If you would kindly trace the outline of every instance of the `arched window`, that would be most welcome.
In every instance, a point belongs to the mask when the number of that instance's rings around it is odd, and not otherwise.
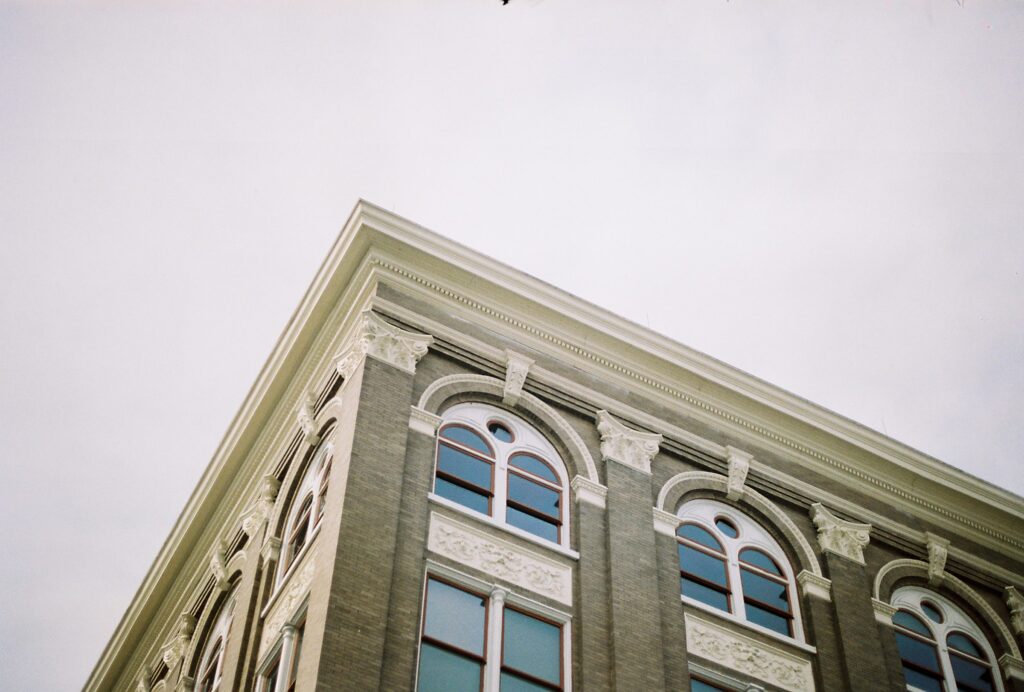
[[[683,521],[677,531],[681,594],[685,598],[727,613],[782,635],[802,639],[798,618],[798,605],[793,586],[793,571],[783,550],[764,528],[733,507],[713,500],[699,499],[685,503],[677,514]]]
[[[434,489],[436,495],[548,541],[561,544],[567,543],[565,501],[567,482],[563,464],[551,443],[525,421],[496,407],[478,403],[456,405],[446,412],[438,433]]]
[[[977,692],[994,692],[1002,690],[993,652],[980,628],[952,602],[936,593],[916,586],[899,587],[893,594],[891,604],[899,609],[892,617],[905,680],[909,690],[929,692],[946,692],[950,690],[969,690]]]
[[[284,575],[302,552],[323,516],[333,454],[333,445],[325,442],[314,453],[297,487],[284,529],[282,555],[279,578]]]
[[[235,603],[235,587],[233,586],[221,603],[219,609],[207,636],[205,645],[199,660],[196,678],[197,682],[196,692],[218,692],[223,674],[224,653],[231,626]]]

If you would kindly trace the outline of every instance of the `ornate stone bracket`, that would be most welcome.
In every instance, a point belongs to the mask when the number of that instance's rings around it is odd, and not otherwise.
[[[727,497],[731,500],[736,501],[742,498],[744,490],[745,481],[753,458],[751,454],[731,446],[727,446],[728,479],[727,488]]]
[[[863,549],[869,542],[870,525],[851,522],[841,519],[833,514],[820,503],[814,503],[811,508],[811,517],[818,531],[818,541],[822,552],[831,552],[864,566]]]
[[[280,483],[273,475],[267,474],[262,478],[257,497],[243,515],[241,524],[243,532],[251,539],[258,531],[270,515],[280,487]]]
[[[1014,633],[1020,637],[1024,637],[1024,598],[1016,588],[1012,586],[1007,586],[1005,592],[1005,598],[1007,606],[1011,614],[1011,627]]]
[[[535,361],[523,355],[510,350],[506,350],[506,376],[503,391],[503,401],[506,405],[514,406],[520,398],[529,369]]]
[[[182,613],[178,619],[174,636],[161,648],[161,658],[169,670],[173,670],[175,666],[183,657],[189,646],[196,622],[195,618],[190,613]]]
[[[399,328],[387,322],[371,310],[365,310],[360,315],[353,333],[347,345],[335,358],[335,366],[338,373],[347,380],[368,355],[414,374],[416,365],[427,352],[433,341],[433,336],[414,333]]]
[[[947,558],[950,541],[930,532],[926,532],[928,559],[928,574],[929,584],[934,587],[939,585],[944,578],[945,574],[944,570]]]
[[[872,605],[876,621],[882,624],[888,625],[892,625],[892,617],[897,612],[898,608],[878,599],[872,598]]]
[[[227,570],[227,560],[225,546],[221,544],[214,549],[210,559],[210,568],[215,580],[215,588],[222,592],[228,588]]]
[[[582,476],[576,475],[570,483],[576,501],[586,503],[604,509],[606,505],[607,487],[601,485]]]
[[[601,410],[597,412],[597,428],[601,435],[601,452],[605,461],[615,461],[650,475],[651,460],[658,451],[662,438],[661,434],[646,433],[630,429],[614,418],[607,411]]]
[[[801,588],[802,594],[807,597],[812,597],[829,602],[831,601],[831,581],[823,576],[814,573],[807,570],[803,570],[798,574],[796,578]]]
[[[151,667],[145,664],[139,674],[137,683],[135,688],[135,692],[151,692],[151,686],[149,681],[152,674]]]
[[[302,431],[306,443],[311,445],[316,444],[319,440],[316,432],[315,415],[314,413],[315,401],[311,396],[307,395],[300,403],[296,415],[296,419],[299,426]]]

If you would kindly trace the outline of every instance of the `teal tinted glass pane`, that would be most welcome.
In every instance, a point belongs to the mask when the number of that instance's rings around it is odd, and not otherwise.
[[[440,434],[442,438],[450,439],[470,448],[478,451],[487,456],[494,456],[487,442],[481,436],[465,427],[457,426],[450,426],[443,429]]]
[[[706,530],[693,524],[683,524],[677,531],[677,535],[718,551],[722,553],[722,548],[719,542]]]
[[[785,585],[741,568],[741,578],[744,596],[764,603],[789,613],[788,593]]]
[[[931,638],[932,636],[928,628],[920,619],[906,611],[899,610],[893,617],[893,623],[905,628]]]
[[[481,666],[478,662],[424,642],[421,645],[419,672],[417,690],[421,692],[478,692],[481,688]]]
[[[953,667],[955,679],[960,689],[981,690],[994,690],[991,669],[987,666],[982,665],[954,654],[949,657]]]
[[[982,654],[976,645],[970,639],[963,635],[958,633],[953,633],[948,636],[947,643],[950,648],[972,655],[979,658],[983,658]]]
[[[543,539],[554,542],[558,542],[558,528],[557,524],[542,519],[530,514],[509,506],[507,510],[506,522],[511,525],[524,530]]]
[[[780,570],[773,560],[764,553],[756,549],[748,548],[739,552],[739,559],[766,571],[781,576],[783,575]]]
[[[496,422],[492,422],[488,424],[488,429],[491,434],[500,441],[508,443],[513,441],[513,435],[509,429],[503,424]]]
[[[491,472],[493,464],[476,458],[446,445],[440,444],[438,454],[438,470],[467,481],[475,485],[488,490],[492,489]]]
[[[504,665],[528,674],[533,677],[555,684],[559,684],[561,677],[561,653],[560,628],[556,626],[507,608],[504,612],[503,635]]]
[[[534,692],[547,691],[551,688],[539,685],[506,672],[502,672],[500,680],[500,688],[501,692]]]
[[[426,617],[424,631],[425,635],[459,648],[482,656],[484,652],[485,612],[485,599],[481,597],[461,590],[439,581],[432,579],[428,583]]]
[[[731,521],[723,518],[717,518],[714,525],[725,535],[731,538],[735,538],[738,537],[738,531]]]
[[[441,496],[484,514],[489,514],[489,504],[488,497],[482,494],[472,491],[441,478],[435,479],[435,494]]]
[[[896,637],[901,659],[911,662],[922,668],[940,674],[940,665],[935,646],[896,631]]]
[[[514,473],[510,473],[508,477],[509,483],[508,489],[509,499],[517,503],[525,505],[555,519],[559,518],[560,493],[525,478]]]
[[[941,678],[926,675],[912,668],[904,666],[903,671],[905,681],[908,685],[926,692],[945,692]]]
[[[940,611],[936,607],[931,604],[926,602],[921,602],[921,609],[929,619],[936,623],[943,623],[943,617]]]
[[[717,687],[703,681],[695,679],[691,679],[691,692],[725,692],[724,688]]]
[[[749,602],[745,602],[746,618],[749,621],[757,624],[783,635],[790,636],[789,619],[767,610]]]
[[[707,587],[695,581],[683,577],[681,580],[681,593],[686,596],[723,611],[729,612],[728,597],[723,593]]]
[[[553,470],[544,463],[532,456],[523,454],[512,455],[508,463],[513,466],[524,470],[558,485],[559,481]]]
[[[683,544],[678,545],[680,566],[683,571],[700,577],[706,580],[725,587],[727,583],[726,568],[725,561]]]

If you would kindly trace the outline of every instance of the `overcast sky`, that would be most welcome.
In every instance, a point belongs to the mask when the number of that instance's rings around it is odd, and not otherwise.
[[[71,690],[82,685],[355,201],[362,197],[988,480],[1022,494],[1024,371],[1024,3],[967,1],[777,3],[760,0],[605,2],[587,0],[468,1],[249,4],[182,3],[0,4],[0,446],[4,482],[0,484],[0,676],[5,690]]]

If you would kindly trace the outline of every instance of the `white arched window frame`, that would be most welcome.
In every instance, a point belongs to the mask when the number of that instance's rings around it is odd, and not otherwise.
[[[317,449],[310,460],[296,489],[284,528],[278,582],[282,580],[303,553],[311,541],[323,515],[333,457],[333,444],[324,441]]]
[[[231,589],[221,604],[216,617],[211,627],[201,654],[196,674],[196,692],[219,692],[223,673],[224,654],[230,632],[235,605],[237,583]]]
[[[928,692],[954,692],[958,690],[988,690],[1004,692],[996,657],[985,635],[975,622],[950,600],[931,590],[916,586],[905,586],[894,590],[890,604],[899,609],[893,617],[893,624],[896,634],[908,690]],[[934,668],[923,660],[930,650],[937,654]],[[977,675],[985,669],[988,681],[979,681]]]
[[[481,403],[467,403],[454,406],[444,413],[437,435],[433,496],[467,511],[490,517],[514,533],[569,548],[568,475],[561,458],[551,443],[531,425],[517,416],[497,407]]]
[[[786,554],[777,541],[757,522],[735,507],[710,499],[696,499],[682,504],[676,514],[682,522],[676,532],[679,549],[681,599],[703,609],[726,613],[752,627],[801,642],[805,642],[793,569]],[[713,538],[718,547],[710,546],[686,526],[698,527]],[[724,578],[720,580],[711,576],[719,564]],[[774,565],[774,569],[760,558],[758,554],[766,555]],[[781,631],[782,621],[788,621],[788,634]],[[765,589],[772,590],[772,598],[766,598]]]

